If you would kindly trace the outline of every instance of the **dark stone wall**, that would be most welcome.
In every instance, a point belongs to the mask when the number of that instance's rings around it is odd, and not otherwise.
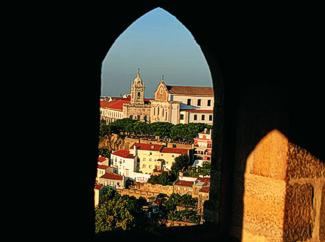
[[[288,162],[287,173],[288,179],[311,178],[324,178],[325,176],[325,164],[318,159],[305,149],[302,148],[297,145],[291,143],[289,146],[288,157]]]
[[[325,216],[325,183],[322,188],[322,197],[321,201],[320,218],[320,224],[319,239],[322,240],[320,241],[325,240],[325,218],[324,220]]]
[[[305,184],[301,185],[297,184],[288,185],[286,189],[285,215],[284,218],[284,233],[283,237],[284,241],[304,241],[312,238],[313,227],[314,225],[313,202],[314,190],[312,184]]]
[[[236,5],[217,2],[140,0],[136,1],[108,1],[104,3],[53,4],[49,5],[28,3],[12,6],[5,22],[13,24],[3,36],[10,38],[10,44],[3,44],[9,53],[5,63],[13,64],[12,69],[4,68],[10,74],[2,79],[10,88],[5,92],[11,96],[3,103],[8,114],[3,115],[8,122],[4,127],[11,132],[5,139],[6,150],[11,158],[13,154],[24,157],[18,162],[5,158],[5,172],[14,170],[12,163],[17,166],[17,184],[10,178],[4,183],[10,192],[5,194],[17,217],[12,214],[5,219],[8,228],[4,229],[14,238],[21,234],[43,240],[89,240],[93,238],[94,224],[93,201],[93,188],[96,169],[101,63],[110,47],[119,35],[134,21],[145,13],[157,7],[162,7],[178,18],[192,33],[207,59],[212,75],[217,99],[215,116],[219,123],[214,130],[213,183],[222,182],[211,190],[211,207],[220,209],[220,223],[203,230],[206,240],[215,240],[227,232],[234,222],[241,228],[243,171],[246,157],[264,134],[275,128],[287,135],[291,142],[304,148],[320,160],[324,160],[323,144],[317,140],[324,135],[324,119],[320,114],[322,110],[323,91],[320,80],[324,79],[324,55],[321,48],[324,42],[322,38],[322,8],[303,4],[266,3],[252,4],[244,2]],[[145,239],[145,235],[130,236],[123,234],[125,240]],[[238,207],[236,218],[231,220],[233,200]],[[169,234],[170,241],[178,235],[182,236],[182,230]],[[108,241],[118,237],[109,235],[103,239]],[[185,231],[189,240],[196,237]],[[17,223],[17,218],[22,219],[24,223]],[[17,148],[17,141],[24,143]]]

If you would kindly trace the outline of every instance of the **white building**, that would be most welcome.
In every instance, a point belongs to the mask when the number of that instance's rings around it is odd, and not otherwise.
[[[169,122],[174,124],[203,123],[213,125],[213,116],[214,98],[213,87],[178,86],[166,85],[163,79],[159,84],[155,92],[155,98],[151,102],[151,107],[150,118],[151,122]]]
[[[94,203],[95,207],[97,207],[99,203],[100,196],[100,192],[101,190],[104,186],[100,184],[96,184],[94,190]]]
[[[132,178],[133,177],[133,173],[137,170],[137,161],[136,156],[130,153],[130,151],[126,149],[122,149],[124,150],[118,150],[112,153],[111,154],[111,164],[112,166],[117,168],[117,170],[118,174],[123,176]]]
[[[125,179],[124,176],[119,175],[114,173],[110,173],[106,172],[105,174],[100,177],[99,176],[98,183],[99,184],[106,186],[110,186],[116,189],[124,188]]]
[[[103,156],[99,155],[98,160],[98,165],[104,165],[108,166],[109,165],[108,162],[108,158]]]
[[[97,165],[97,172],[96,181],[98,181],[98,177],[99,178],[105,174],[108,168],[108,166],[106,165]]]
[[[100,114],[101,120],[103,120],[109,123],[116,121],[116,120],[125,118],[123,111],[123,105],[129,103],[130,103],[130,97],[124,98],[113,97],[109,99],[101,99],[100,102]]]
[[[205,129],[204,131],[198,134],[198,137],[194,138],[194,146],[195,150],[194,155],[195,162],[194,160],[193,166],[199,167],[197,166],[202,166],[203,162],[211,162],[212,146],[212,129],[209,130]]]

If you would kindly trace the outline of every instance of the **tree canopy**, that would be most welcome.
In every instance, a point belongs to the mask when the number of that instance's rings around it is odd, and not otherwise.
[[[178,177],[179,172],[182,171],[186,170],[190,164],[190,160],[188,156],[186,155],[182,155],[175,158],[175,161],[172,166],[171,169],[172,174],[174,174],[174,176]]]
[[[179,124],[175,125],[171,123],[165,122],[161,122],[147,123],[132,119],[128,118],[124,118],[108,124],[101,120],[99,134],[101,138],[107,136],[111,135],[112,133],[120,135],[127,135],[125,136],[134,135],[140,137],[150,137],[159,136],[160,139],[171,139],[175,141],[192,142],[199,132],[201,132],[206,128],[211,128],[211,126],[206,124],[200,123]]]
[[[95,209],[95,229],[96,233],[105,232],[115,230],[123,230],[140,229],[145,227],[147,222],[147,218],[142,208],[146,203],[145,199],[141,198],[137,200],[135,197],[123,196],[119,195],[115,190],[109,187],[104,187],[101,191],[101,197],[99,205]]]
[[[172,185],[176,178],[173,174],[169,174],[168,172],[163,172],[159,175],[153,175],[149,178],[147,182],[153,184],[170,185]]]

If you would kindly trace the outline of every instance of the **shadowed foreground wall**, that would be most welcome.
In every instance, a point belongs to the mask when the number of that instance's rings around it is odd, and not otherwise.
[[[226,5],[225,1],[179,1],[139,0],[133,1],[80,2],[71,6],[67,3],[48,6],[27,2],[13,5],[13,15],[4,16],[4,23],[16,23],[4,37],[12,37],[13,48],[3,45],[11,55],[5,62],[14,66],[9,75],[3,78],[3,84],[12,84],[12,90],[3,90],[11,96],[3,102],[3,108],[12,110],[9,115],[1,115],[14,127],[2,126],[10,133],[8,138],[2,138],[12,149],[7,155],[23,157],[14,162],[6,157],[2,163],[8,164],[3,173],[13,170],[14,164],[17,179],[7,179],[3,184],[12,192],[5,196],[13,209],[4,208],[11,213],[5,221],[12,239],[17,235],[31,236],[33,240],[47,241],[53,239],[57,241],[89,241],[94,238],[94,197],[93,190],[96,173],[98,138],[101,65],[106,53],[121,33],[135,20],[156,7],[162,7],[179,19],[192,34],[204,53],[211,71],[217,102],[213,140],[213,172],[211,180],[211,216],[221,223],[204,228],[192,229],[180,228],[159,240],[178,241],[203,241],[203,236],[209,241],[228,241],[219,237],[219,232],[226,233],[231,228],[238,228],[236,237],[241,238],[242,231],[248,231],[254,236],[268,239],[272,236],[288,238],[318,236],[324,240],[325,227],[324,210],[324,196],[319,197],[318,190],[324,192],[325,188],[314,184],[317,178],[303,173],[309,166],[294,165],[293,169],[287,168],[286,180],[281,172],[274,177],[272,171],[283,171],[284,167],[273,167],[274,153],[266,150],[255,157],[255,170],[246,173],[246,161],[257,145],[271,130],[278,129],[293,144],[303,148],[321,160],[325,159],[323,142],[325,135],[323,112],[324,90],[322,86],[324,78],[323,25],[323,8],[306,2],[284,3],[267,2],[252,3],[244,2]],[[289,197],[295,207],[306,204],[307,209],[300,210],[306,215],[306,220],[299,221],[299,229],[295,232],[290,219],[292,209],[285,203]],[[103,241],[145,241],[146,234],[140,232],[135,237],[130,232],[121,232],[115,237],[111,234],[104,236]],[[289,159],[278,157],[279,165],[290,165]],[[283,215],[288,217],[288,228],[278,220]],[[259,215],[254,202],[266,210]],[[298,187],[291,182],[299,178],[296,183],[311,184]],[[254,186],[258,187],[266,196],[255,191]],[[313,210],[309,209],[312,192]],[[243,218],[244,210],[252,216]],[[19,101],[10,107],[6,107],[14,100]],[[323,202],[316,206],[316,197]],[[222,180],[221,191],[216,184]],[[251,101],[245,103],[245,97],[250,97]],[[23,145],[15,146],[18,139]],[[280,151],[288,150],[286,144]],[[25,189],[27,196],[20,193]],[[297,176],[289,175],[291,170]],[[265,227],[255,225],[261,222]],[[17,186],[11,184],[16,180]]]
[[[325,184],[325,165],[319,160],[302,148],[289,142],[289,140],[282,133],[277,130],[271,131],[260,141],[249,155],[247,160],[243,190],[243,207],[242,228],[234,226],[231,232],[235,235],[241,235],[243,241],[321,241],[325,238],[321,228],[324,220],[321,201],[325,199],[322,196],[322,188]],[[235,207],[234,214],[238,212]]]

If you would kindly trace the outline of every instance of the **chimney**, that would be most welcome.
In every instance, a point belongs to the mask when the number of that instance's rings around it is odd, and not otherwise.
[[[137,148],[135,143],[134,145],[134,149],[133,147],[134,152],[134,156],[137,156]]]

